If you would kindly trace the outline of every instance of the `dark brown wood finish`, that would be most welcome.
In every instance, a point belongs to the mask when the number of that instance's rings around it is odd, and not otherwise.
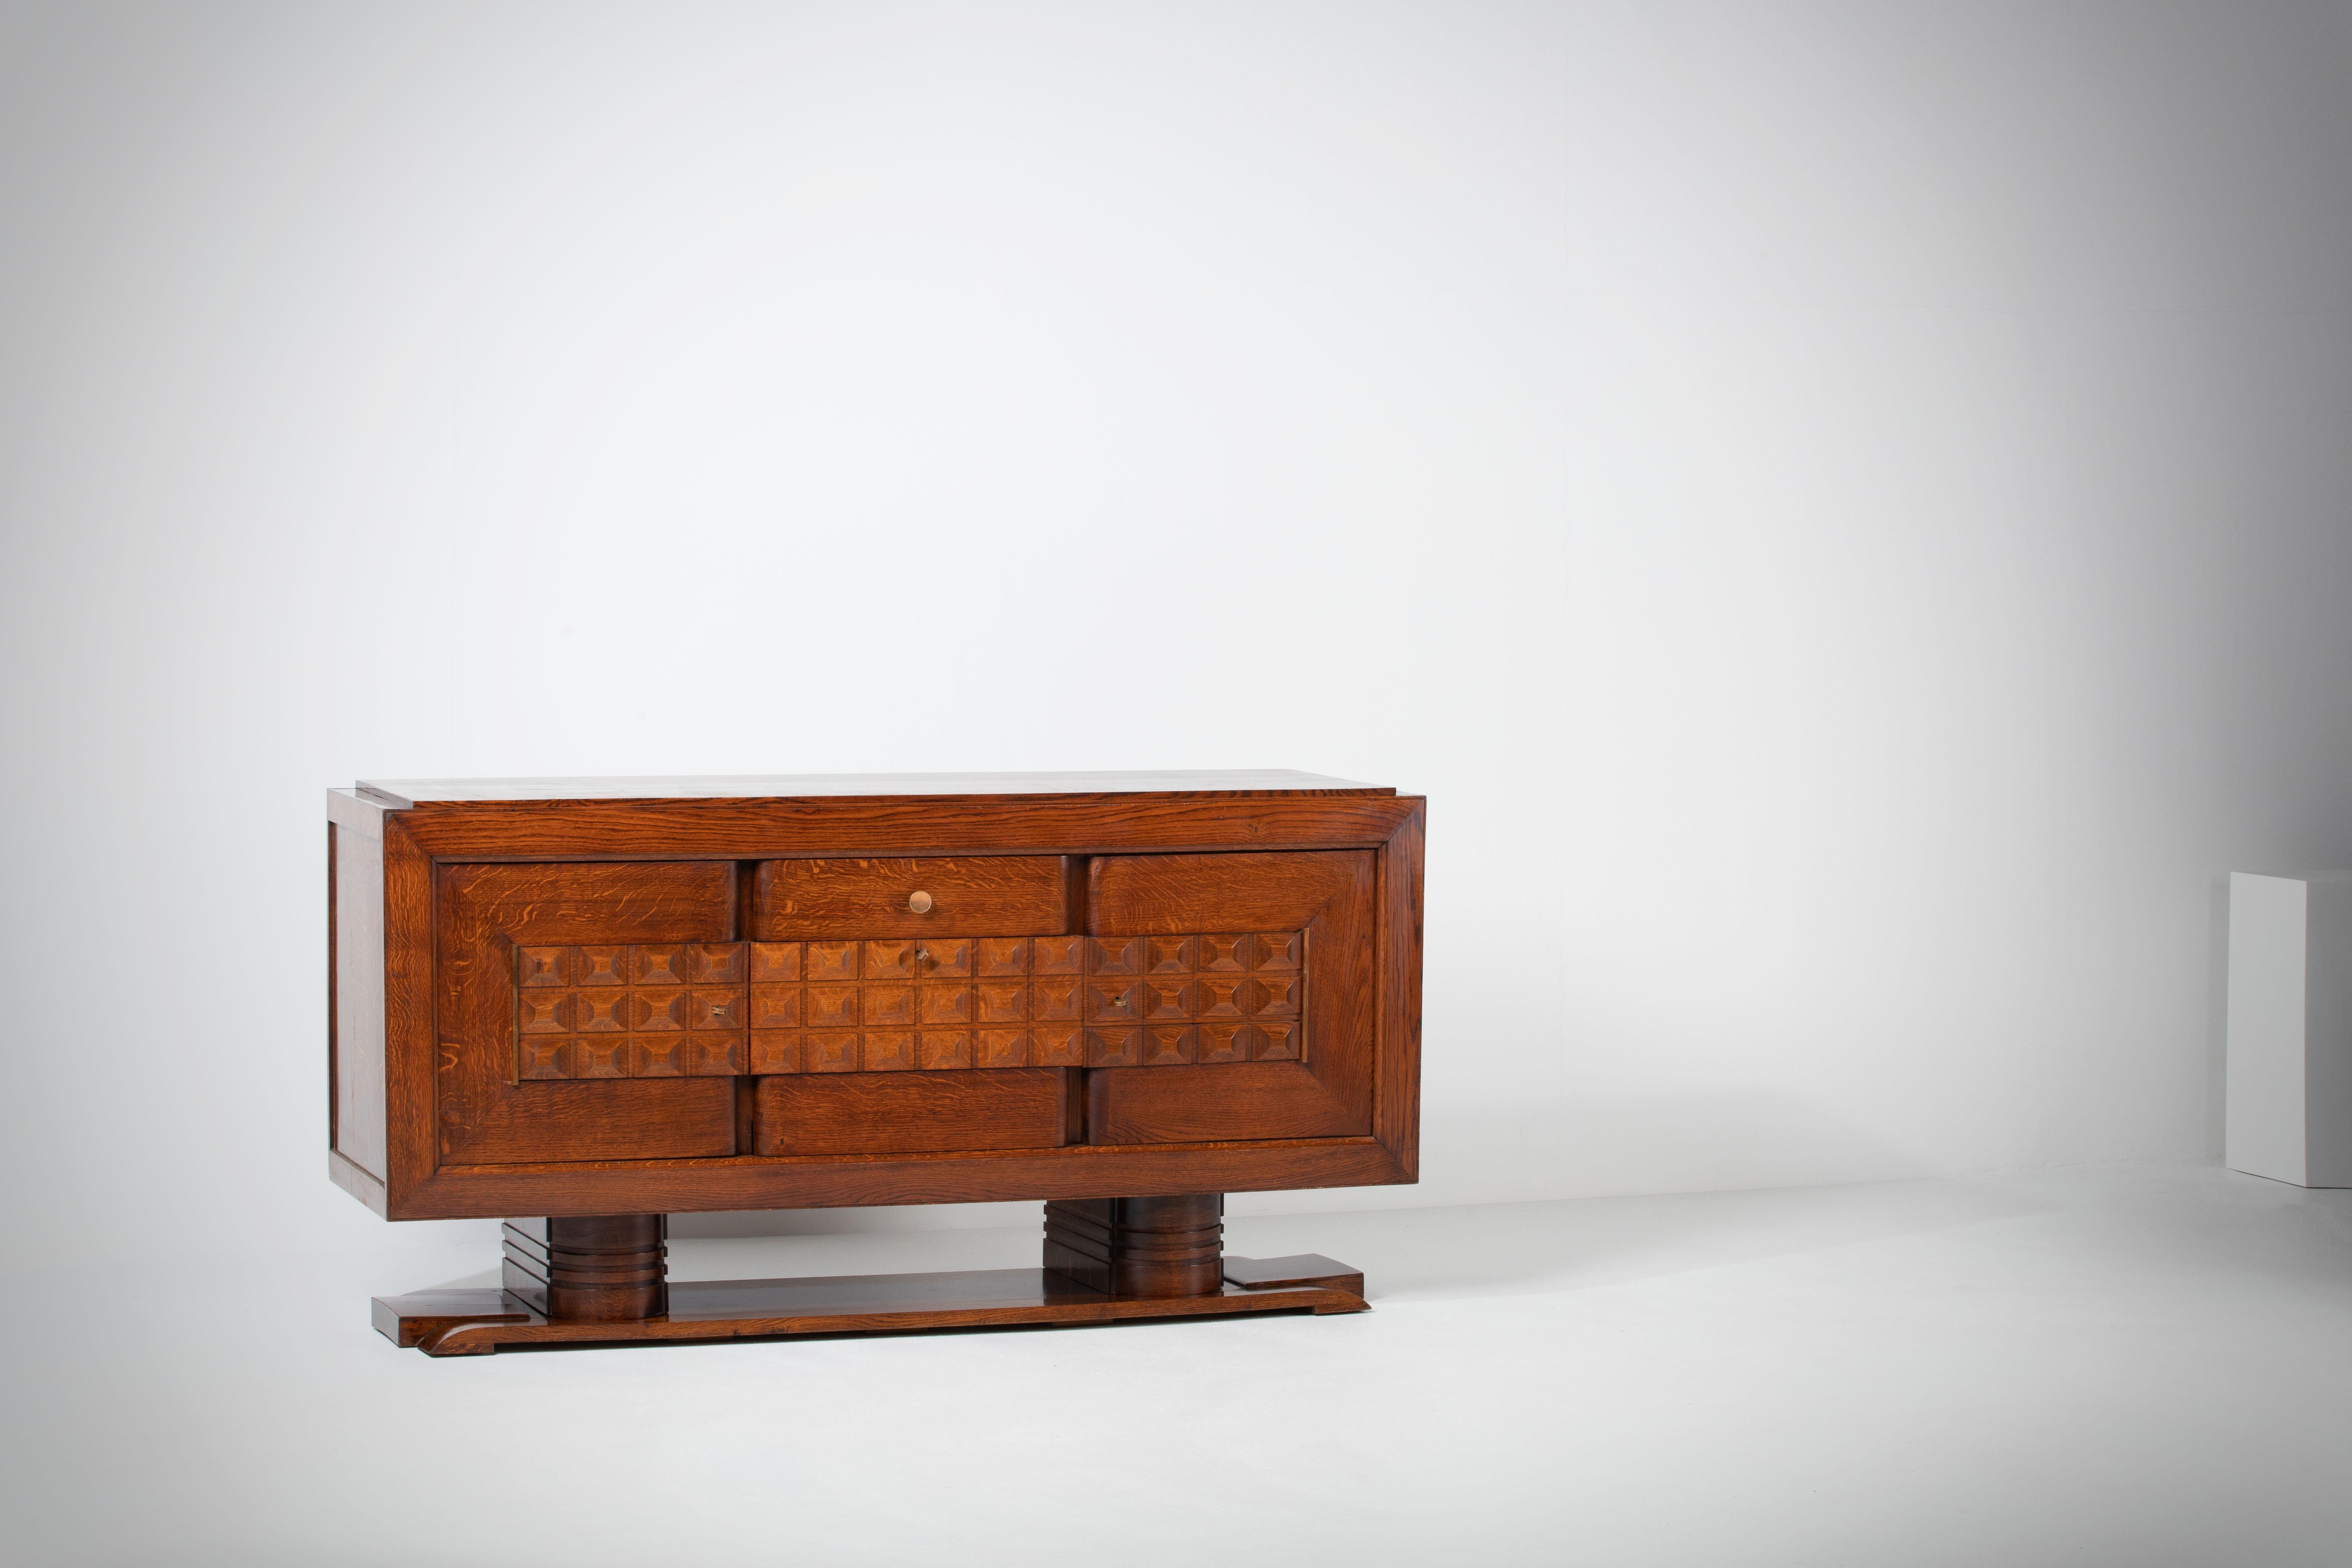
[[[1058,1149],[1072,1141],[1065,1069],[1025,1068],[988,1071],[884,1072],[769,1077],[757,1079],[754,1149],[761,1155],[800,1156]]]
[[[1199,1296],[1118,1297],[1089,1289],[1044,1268],[877,1276],[672,1283],[667,1313],[634,1322],[560,1321],[529,1310],[506,1291],[487,1289],[443,1290],[373,1300],[373,1326],[393,1343],[436,1357],[489,1354],[509,1348],[627,1344],[1024,1326],[1078,1326],[1150,1319],[1235,1316],[1270,1312],[1349,1313],[1367,1310],[1361,1291],[1322,1286],[1253,1289],[1234,1286]]]
[[[1023,1199],[1055,1201],[1066,1262],[1094,1224],[1108,1268],[1123,1226],[1188,1240],[1137,1241],[1122,1299],[1165,1288],[1219,1290],[1213,1230],[1192,1214],[1207,1193],[1412,1181],[1417,1158],[1422,801],[1335,780],[1300,787],[980,794],[689,795],[654,780],[639,795],[562,799],[494,787],[331,795],[331,1175],[388,1218],[551,1215],[536,1224],[649,1222],[671,1211]],[[1081,987],[1039,1014],[1037,959],[1007,969],[1024,944],[1067,933]],[[550,1291],[557,1258],[542,1237],[509,1237],[518,1284]],[[856,1011],[856,1059],[837,1052],[813,1013]],[[551,1296],[509,1325],[576,1340]],[[818,953],[835,968],[854,945],[856,976],[793,976]],[[865,973],[899,949],[906,977]]]
[[[877,938],[966,937],[1056,934],[1066,929],[1068,873],[1062,857],[1006,855],[957,858],[815,858],[767,861],[757,867],[751,906],[750,940],[770,942],[821,939],[849,931]]]
[[[397,815],[430,856],[442,860],[583,860],[671,858],[949,858],[1040,852],[1078,855],[1379,847],[1420,805],[1416,797],[1282,794],[1165,796],[1129,795],[550,802],[531,801],[419,806]]]
[[[503,1227],[503,1284],[506,1291],[534,1311],[552,1320],[603,1322],[635,1321],[668,1311],[665,1216],[660,1214],[509,1219]]]
[[[1375,938],[1378,911],[1376,856],[1370,851],[1104,857],[1092,861],[1087,919],[1094,931],[1163,932],[1290,930],[1305,932],[1307,1060],[1204,1065],[1184,1074],[1096,1073],[1089,1079],[1089,1123],[1096,1143],[1160,1143],[1365,1135],[1372,1131],[1378,1038]]]
[[[1045,1211],[1042,1265],[1097,1290],[1126,1297],[1170,1297],[1215,1295],[1221,1289],[1223,1194],[1049,1202]]]
[[[511,950],[516,946],[579,943],[725,943],[733,940],[736,868],[732,863],[690,860],[570,865],[499,864],[444,866],[439,872],[437,939],[440,1156],[445,1162],[473,1163],[734,1156],[734,1091],[722,1079],[680,1076],[627,1080],[516,1081]]]

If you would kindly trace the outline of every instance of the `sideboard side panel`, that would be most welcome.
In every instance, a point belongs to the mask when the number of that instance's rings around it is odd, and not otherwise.
[[[357,820],[329,821],[331,1149],[381,1183],[386,1175],[385,1003],[383,956],[383,844],[380,834],[370,836]]]
[[[1375,1134],[1403,1167],[1405,1181],[1417,1182],[1421,1073],[1424,805],[1414,796],[1412,812],[1380,853],[1380,1041]]]

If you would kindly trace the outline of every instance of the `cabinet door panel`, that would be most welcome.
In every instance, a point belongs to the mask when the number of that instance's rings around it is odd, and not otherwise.
[[[731,861],[451,865],[439,868],[436,918],[439,1150],[446,1163],[479,1163],[724,1156],[734,1153],[734,1091],[731,1078],[646,1077],[515,1082],[513,946],[725,942],[734,939],[735,873]]]
[[[1303,952],[1278,949],[1264,936],[1240,944],[1240,958],[1202,936],[1182,961],[1201,991],[1189,1006],[1202,1019],[1217,1016],[1216,974],[1229,963],[1244,983],[1263,965],[1267,975],[1286,974],[1296,965],[1304,978],[1303,1061],[1203,1062],[1187,1066],[1102,1066],[1088,1073],[1088,1140],[1104,1144],[1353,1136],[1370,1131],[1374,1086],[1376,866],[1370,851],[1102,857],[1091,862],[1086,914],[1088,932],[1098,938],[1138,937],[1145,966],[1152,963],[1151,937],[1199,933],[1304,932]],[[1267,985],[1257,1004],[1280,1007],[1280,985]]]
[[[1067,1074],[1062,1069],[1026,1068],[993,1071],[963,1070],[860,1072],[834,1075],[770,1077],[760,1079],[756,1096],[756,1152],[771,1156],[853,1154],[1056,1148],[1066,1142],[1071,1116]]]
[[[752,890],[750,936],[753,941],[774,942],[831,938],[898,938],[1053,935],[1068,930],[1069,884],[1066,859],[1054,855],[913,859],[824,858],[763,861],[757,868]],[[919,892],[921,910],[908,907]]]

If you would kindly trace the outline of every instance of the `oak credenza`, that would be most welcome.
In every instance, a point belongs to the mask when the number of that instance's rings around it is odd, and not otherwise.
[[[1361,1275],[1319,1256],[1246,1260],[1222,1252],[1223,1194],[1416,1180],[1423,801],[1383,788],[1282,772],[383,782],[329,792],[331,1174],[387,1219],[508,1216],[502,1288],[377,1299],[375,1324],[396,1342],[450,1356],[515,1344],[721,1338],[1281,1310],[1361,1310]],[[1045,1203],[1040,1268],[876,1277],[673,1283],[666,1278],[666,1215],[679,1212],[1007,1200]]]

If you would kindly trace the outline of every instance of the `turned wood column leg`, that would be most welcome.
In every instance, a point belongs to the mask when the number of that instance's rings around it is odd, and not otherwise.
[[[507,1220],[504,1228],[503,1289],[551,1320],[582,1321],[633,1321],[666,1314],[668,1309],[666,1273],[666,1215],[622,1215]]]
[[[1222,1193],[1168,1196],[1048,1202],[1045,1211],[1043,1267],[1108,1294],[1130,1297],[1213,1296],[1223,1289]]]

